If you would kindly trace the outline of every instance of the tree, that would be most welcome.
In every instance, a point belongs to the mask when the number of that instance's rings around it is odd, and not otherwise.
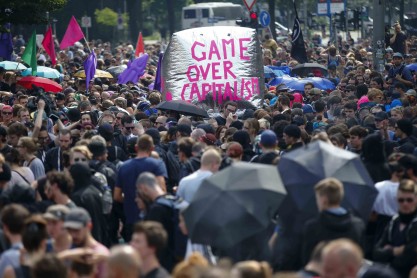
[[[68,0],[4,0],[0,0],[0,25],[2,26],[7,23],[18,24],[43,24],[47,23],[47,12],[51,12],[59,10],[63,8],[66,4]]]
[[[119,17],[118,13],[113,10],[109,8],[105,8],[101,10],[96,9],[94,15],[95,13],[96,21],[97,23],[102,24],[107,26],[116,27],[118,24],[118,17]],[[128,28],[128,15],[126,14],[122,14],[124,28]]]

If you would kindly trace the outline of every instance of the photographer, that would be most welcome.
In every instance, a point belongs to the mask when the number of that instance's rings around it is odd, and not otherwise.
[[[393,50],[394,54],[395,53],[397,52],[403,54],[408,54],[408,50],[407,43],[406,44],[407,37],[401,29],[401,25],[397,22],[393,25],[394,30],[394,34],[390,39],[390,45]]]

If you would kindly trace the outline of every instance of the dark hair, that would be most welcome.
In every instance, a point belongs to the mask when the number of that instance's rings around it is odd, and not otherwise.
[[[31,276],[34,278],[57,277],[63,278],[67,277],[67,271],[66,267],[63,262],[54,255],[52,254],[46,254],[36,261],[35,262],[31,270]]]
[[[164,249],[166,245],[168,236],[167,233],[163,227],[161,223],[153,221],[145,221],[137,223],[136,223],[134,227],[134,233],[142,233],[145,235],[148,246],[153,247],[156,249],[156,253],[158,253]]]
[[[357,136],[361,138],[365,138],[368,134],[367,130],[364,127],[358,125],[351,127],[349,130],[349,134],[352,136]]]
[[[28,136],[27,128],[22,124],[18,122],[11,124],[8,128],[7,133],[8,131],[8,135],[17,135],[18,137],[27,136]]]
[[[137,145],[139,151],[146,151],[150,152],[153,150],[154,146],[153,140],[151,136],[147,134],[144,134],[139,137],[138,136]]]
[[[188,158],[192,157],[192,148],[194,144],[195,143],[193,139],[189,137],[184,137],[186,138],[181,138],[178,143],[178,151],[184,153],[184,155]]]
[[[67,195],[70,195],[74,186],[74,182],[71,176],[69,175],[65,172],[59,172],[54,170],[47,173],[47,178],[50,184],[57,184],[58,187],[61,192]]]
[[[123,125],[127,123],[129,124],[133,123],[133,119],[132,117],[128,115],[124,115],[121,120],[121,124]]]
[[[23,230],[22,235],[22,242],[25,249],[29,252],[37,251],[41,245],[43,240],[48,240],[48,234],[46,228],[46,222],[41,215],[33,215],[26,219]]]
[[[314,108],[317,113],[323,112],[325,110],[326,104],[324,101],[319,100],[314,103]]]
[[[345,103],[344,108],[347,109],[351,109],[355,111],[357,110],[357,106],[356,102],[352,101],[348,101],[350,102]]]
[[[21,234],[24,227],[25,220],[30,216],[30,212],[24,207],[22,205],[16,204],[11,204],[6,206],[2,209],[1,216],[1,223],[2,221],[3,225],[6,225],[9,230],[12,234]]]

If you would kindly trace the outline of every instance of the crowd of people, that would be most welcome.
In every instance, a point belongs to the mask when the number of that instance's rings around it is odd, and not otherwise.
[[[62,86],[62,92],[52,93],[37,87],[29,90],[18,85],[20,71],[0,69],[0,221],[0,277],[150,277],[272,277],[274,271],[281,277],[417,277],[417,98],[415,73],[409,67],[417,57],[417,38],[407,38],[396,23],[395,36],[387,38],[386,67],[383,73],[372,70],[372,49],[367,39],[357,42],[339,40],[338,47],[317,45],[317,41],[307,44],[308,61],[324,65],[328,70],[328,79],[335,83],[336,89],[331,91],[322,90],[307,82],[302,91],[295,91],[283,84],[267,87],[259,106],[250,105],[245,101],[226,101],[219,112],[206,119],[154,108],[164,99],[161,93],[152,89],[161,45],[146,45],[146,51],[150,57],[145,73],[137,83],[117,84],[117,78],[94,78],[88,85],[83,78],[74,78],[91,48],[97,54],[97,69],[104,70],[127,63],[134,58],[134,48],[128,44],[113,45],[99,40],[89,42],[89,46],[79,43],[58,53],[55,68],[63,74],[58,81]],[[310,219],[298,233],[290,234],[278,215],[262,233],[231,248],[214,247],[190,241],[183,213],[205,179],[239,161],[277,165],[282,157],[316,140],[320,140],[344,150],[358,154],[379,192],[369,219],[366,223],[343,207],[344,187],[339,180],[332,178],[324,179],[314,186],[318,211],[316,218]],[[290,45],[265,37],[263,48],[263,65],[295,67],[298,63],[290,57]],[[15,39],[14,59],[18,62],[24,50],[24,39],[20,37]],[[53,67],[42,50],[38,55],[38,65]]]

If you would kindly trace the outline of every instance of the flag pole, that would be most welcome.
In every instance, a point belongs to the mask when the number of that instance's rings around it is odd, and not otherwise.
[[[86,43],[88,49],[91,54],[91,50],[89,46],[88,41],[87,42],[85,35],[83,38]]]

